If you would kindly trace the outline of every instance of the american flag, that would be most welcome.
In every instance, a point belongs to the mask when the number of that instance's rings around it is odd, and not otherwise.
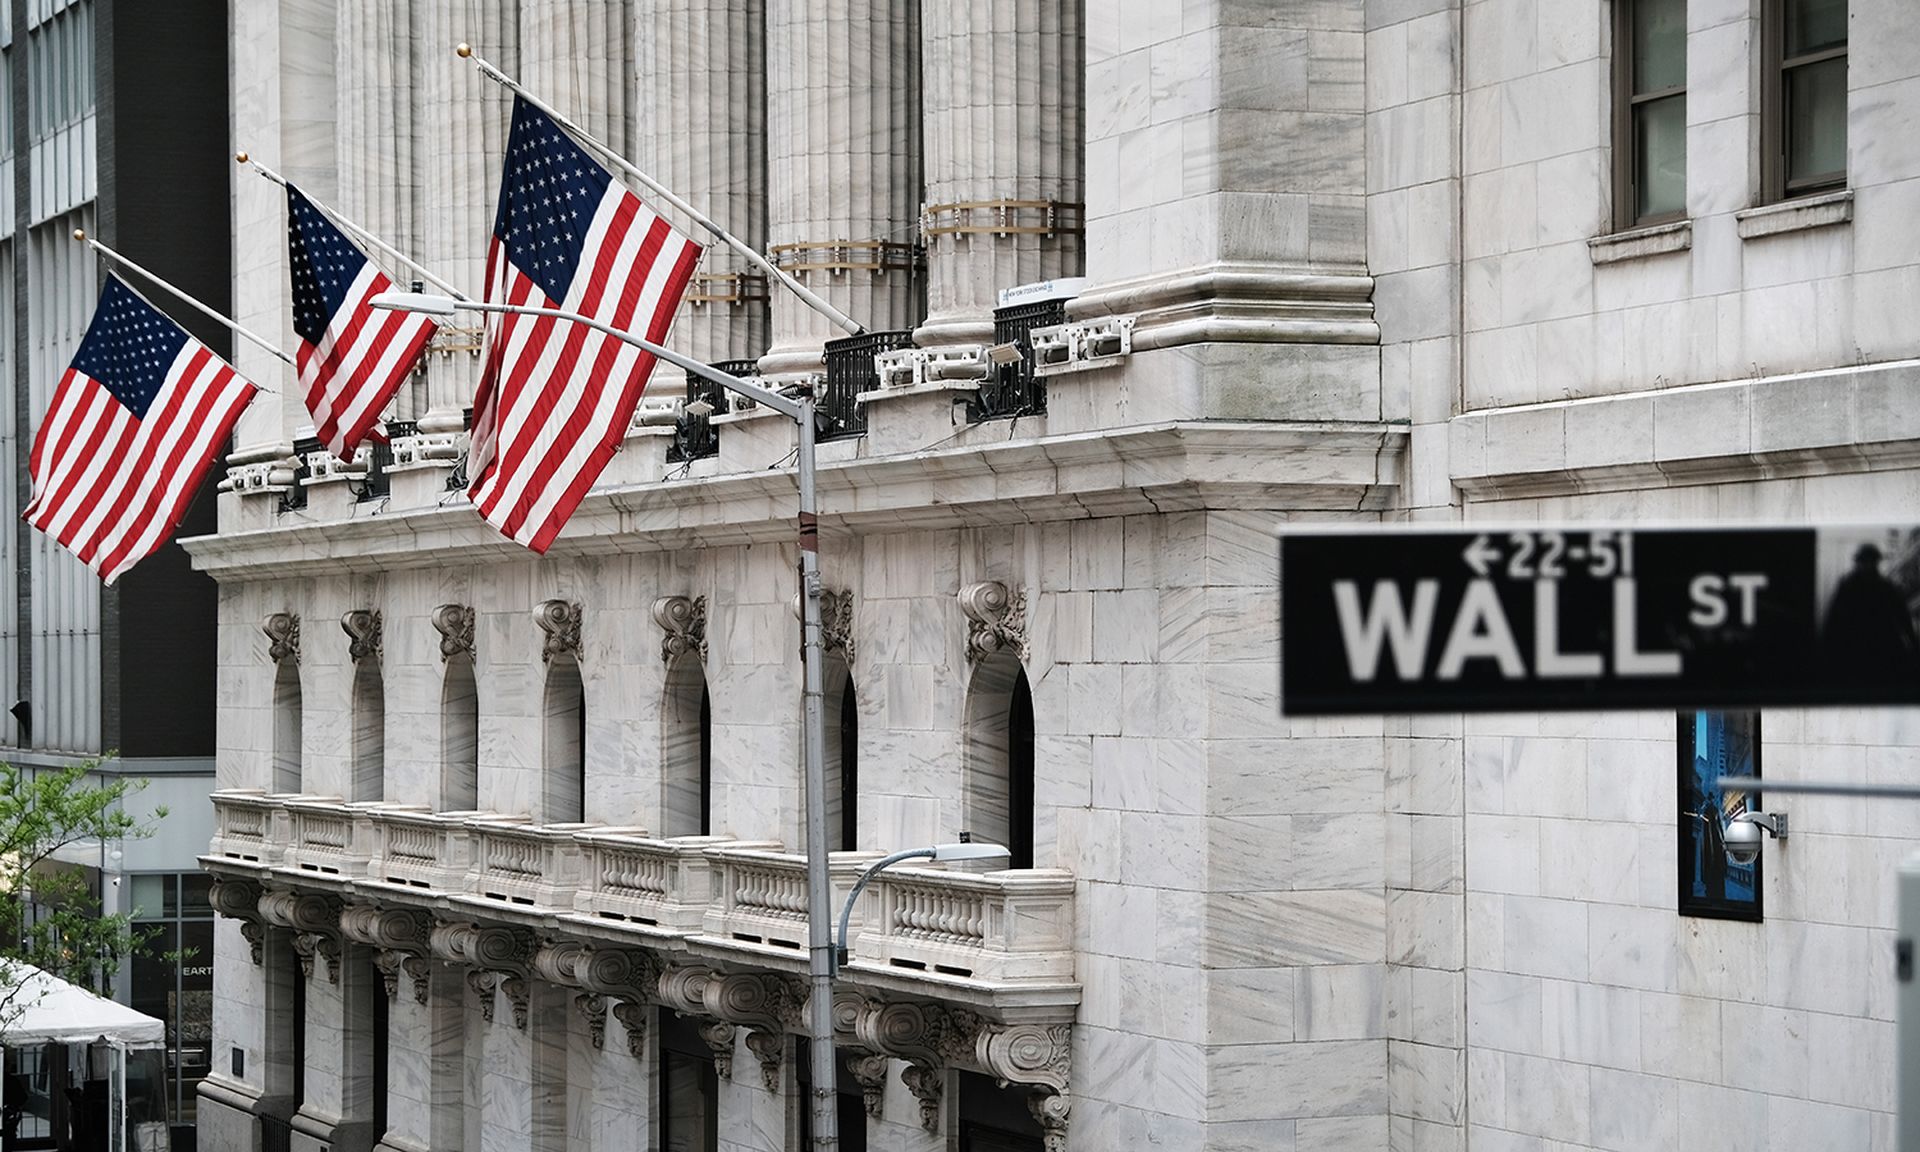
[[[498,214],[489,251],[487,301],[569,310],[658,342],[664,339],[701,251],[613,179],[547,116],[516,98]],[[488,324],[486,357],[474,404],[469,497],[489,524],[535,552],[544,552],[620,444],[655,360],[635,347],[575,323],[545,317],[493,314]]]
[[[114,276],[109,277],[91,325],[55,392],[30,454],[31,498],[22,516],[70,550],[108,583],[164,544],[187,511],[205,473],[257,388]]]
[[[334,456],[349,461],[414,365],[437,325],[421,314],[373,309],[368,302],[373,295],[392,290],[394,284],[291,183],[287,184],[294,327],[299,339],[295,357],[299,381],[318,436]]]

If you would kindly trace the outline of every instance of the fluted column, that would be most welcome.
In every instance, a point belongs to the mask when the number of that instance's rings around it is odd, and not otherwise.
[[[511,96],[452,53],[459,42],[470,42],[480,54],[509,72],[517,66],[518,23],[514,9],[493,0],[414,0],[416,71],[420,88],[420,117],[417,140],[421,162],[421,202],[432,207],[421,216],[421,250],[429,267],[476,298],[483,290],[485,259],[503,162]],[[422,431],[457,431],[478,379],[480,329],[472,319],[462,316],[441,329],[428,356],[428,412],[421,420]]]
[[[752,247],[763,250],[767,233],[767,183],[765,9],[764,0],[633,0],[635,163]],[[768,286],[766,277],[700,230],[692,234],[708,247],[673,328],[673,346],[702,361],[753,358],[766,350],[768,339]]]
[[[976,3],[972,0],[925,0],[921,7],[926,186],[923,225],[927,259],[928,317],[915,334],[920,345],[985,342],[990,336],[997,291],[1010,286],[1080,273],[1083,266],[1083,4],[1080,0],[1010,5]]]
[[[873,330],[912,328],[920,318],[920,292],[914,267],[914,241],[920,192],[919,4],[888,0],[769,0],[767,12],[769,235],[775,259],[848,315]],[[841,333],[791,293],[775,293],[772,303],[773,348],[760,364],[766,372],[802,371],[819,365],[823,342]]]
[[[630,150],[628,114],[631,27],[628,0],[520,0],[520,82],[602,142],[626,155]]]
[[[416,252],[414,197],[419,185],[414,152],[415,65],[412,26],[414,0],[338,0],[335,37],[340,209],[346,216],[404,252]],[[418,418],[422,400],[411,387],[403,387],[396,401],[400,418]],[[377,261],[404,281],[407,274],[380,257]]]

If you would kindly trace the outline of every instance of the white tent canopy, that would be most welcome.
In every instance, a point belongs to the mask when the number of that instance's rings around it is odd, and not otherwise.
[[[0,1014],[11,1018],[0,1031],[0,1043],[11,1049],[48,1043],[79,1044],[105,1042],[124,1049],[164,1047],[164,1022],[106,999],[23,962],[6,963],[0,979],[0,1000],[12,999]]]

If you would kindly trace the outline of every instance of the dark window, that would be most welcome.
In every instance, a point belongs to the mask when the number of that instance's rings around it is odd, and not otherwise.
[[[849,673],[840,700],[839,821],[839,835],[838,846],[840,850],[853,850],[857,844],[858,758],[858,709],[852,678]]]
[[[1008,726],[1008,837],[1006,845],[1010,850],[1009,868],[1032,868],[1034,864],[1034,719],[1030,687],[1022,669],[1018,677],[1010,700]]]
[[[147,947],[133,955],[130,966],[130,1007],[162,1020],[166,1026],[166,1118],[176,1124],[194,1124],[199,1083],[211,1070],[212,1051],[213,915],[209,900],[210,878],[201,873],[131,876],[137,930],[152,933]]]
[[[692,1024],[665,1010],[655,1012],[660,1047],[659,1076],[660,1147],[665,1152],[717,1152],[718,1077],[710,1055]]]
[[[710,692],[703,678],[698,727],[699,751],[699,834],[712,835],[711,803],[712,787],[711,754],[711,709]]]
[[[1847,163],[1847,82],[1848,0],[1765,0],[1763,27],[1762,109],[1763,179],[1767,199],[1777,200],[1845,186]]]
[[[1760,792],[1723,791],[1716,783],[1721,776],[1749,776],[1759,780],[1761,763],[1760,725],[1758,712],[1695,712],[1679,714],[1677,728],[1679,880],[1678,911],[1684,915],[1760,921],[1763,917],[1761,860],[1749,865],[1734,865],[1726,856],[1723,832],[1726,821],[1748,810],[1760,811]]]
[[[1614,181],[1616,226],[1624,228],[1679,219],[1685,215],[1686,175],[1686,0],[1619,0],[1614,9]]]
[[[867,1152],[867,1117],[862,1090],[849,1069],[844,1053],[836,1048],[836,1117],[840,1152]],[[797,1116],[800,1149],[810,1149],[813,1143],[812,1062],[811,1042],[805,1037],[795,1039],[793,1059],[798,1090],[793,1094]]]
[[[1030,1091],[1011,1085],[1000,1087],[990,1078],[962,1070],[956,1076],[959,1128],[958,1152],[1041,1152],[1045,1146],[1044,1134],[1032,1115],[1029,1103]]]

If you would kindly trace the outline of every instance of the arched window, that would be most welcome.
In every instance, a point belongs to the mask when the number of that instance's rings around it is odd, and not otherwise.
[[[826,816],[830,851],[853,850],[858,844],[858,725],[857,700],[851,670],[837,660],[828,664],[826,676],[827,691],[824,699]]]
[[[703,665],[696,654],[680,655],[669,669],[661,719],[662,741],[662,793],[660,834],[666,836],[704,835],[712,832],[711,799],[710,698]]]
[[[439,804],[441,811],[465,811],[478,808],[478,701],[472,660],[463,653],[448,657],[443,685],[441,708],[441,775]]]
[[[382,800],[384,793],[384,692],[380,666],[372,660],[364,660],[357,665],[353,683],[352,700],[353,757],[351,775],[351,799],[356,802]]]
[[[277,663],[273,697],[273,750],[271,791],[277,793],[299,793],[302,788],[303,765],[302,740],[302,696],[298,664],[288,658]]]
[[[967,746],[963,784],[965,828],[975,839],[1003,844],[1010,850],[1009,868],[1031,868],[1034,857],[1034,722],[1031,691],[1023,669],[1014,655],[1002,650],[983,659],[974,670],[967,703]]]
[[[542,822],[565,823],[583,821],[585,785],[585,709],[583,685],[578,665],[570,655],[557,655],[549,665],[544,702],[543,756],[544,772]]]

